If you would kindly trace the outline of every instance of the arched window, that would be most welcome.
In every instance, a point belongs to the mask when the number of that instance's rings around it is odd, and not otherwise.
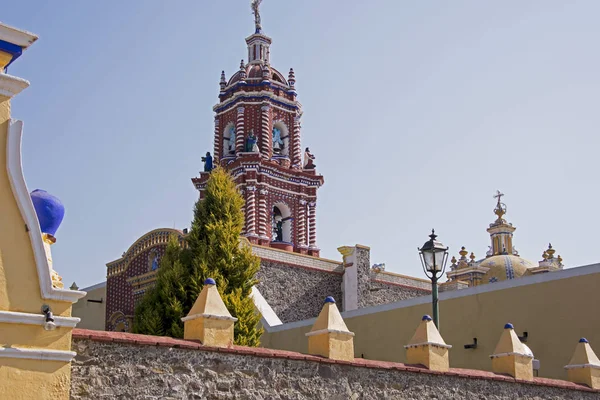
[[[223,132],[223,149],[222,153],[224,157],[235,154],[236,148],[235,141],[236,143],[236,136],[235,127],[233,123],[228,123]]]
[[[272,215],[272,241],[277,242],[284,242],[291,243],[292,239],[291,234],[291,229],[292,221],[291,212],[289,208],[286,204],[282,203],[277,203],[273,206]]]
[[[272,138],[272,146],[274,155],[285,156],[289,156],[289,131],[286,125],[281,121],[277,121],[273,123]]]

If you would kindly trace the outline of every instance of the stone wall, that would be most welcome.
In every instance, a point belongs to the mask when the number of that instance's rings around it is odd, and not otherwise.
[[[321,309],[324,298],[329,295],[333,296],[341,307],[342,297],[341,293],[342,275],[337,272],[314,269],[261,259],[261,268],[256,276],[260,282],[257,286],[261,293],[283,323],[317,317]]]
[[[376,273],[372,271],[370,263],[370,251],[368,247],[357,246],[355,251],[357,252],[356,257],[358,280],[358,307],[362,308],[395,302],[425,295],[430,294],[431,290],[427,289],[426,282],[417,279],[396,274],[392,274],[384,272],[380,273]]]
[[[417,297],[426,295],[430,295],[431,291],[423,289],[397,284],[393,284],[381,281],[371,279],[370,284],[370,288],[366,298],[363,300],[364,307],[374,306],[382,304],[386,304]]]
[[[446,373],[433,373],[425,369],[394,363],[357,359],[353,362],[335,362],[326,359],[289,352],[239,347],[224,349],[208,348],[196,343],[182,340],[122,333],[74,330],[73,348],[78,354],[72,365],[71,400],[108,398],[113,399],[312,399],[342,400],[353,399],[488,399],[501,400],[517,399],[598,399],[599,392],[569,382],[537,378],[532,383],[518,382],[511,378],[480,371],[453,369]]]

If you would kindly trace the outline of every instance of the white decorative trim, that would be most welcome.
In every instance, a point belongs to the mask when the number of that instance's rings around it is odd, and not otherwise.
[[[500,353],[492,355],[490,355],[490,358],[496,358],[514,355],[517,355],[533,359],[535,357],[530,354],[521,353],[517,352],[507,352],[505,353]]]
[[[354,332],[340,330],[336,329],[322,329],[320,330],[312,331],[305,334],[305,336],[314,336],[322,334],[331,333],[336,333],[343,334],[349,336],[355,336]]]
[[[277,101],[287,105],[287,106],[294,107],[301,109],[301,104],[297,101],[288,101],[285,97],[276,95],[269,91],[263,91],[254,92],[247,92],[241,91],[236,93],[231,97],[224,101],[213,106],[213,112],[220,108],[224,109],[216,114],[221,115],[224,111],[228,110],[229,105],[241,98],[258,97],[262,98],[266,97]],[[264,100],[253,102],[238,102],[238,104],[259,105],[264,104]],[[288,112],[293,112],[296,110],[291,110],[271,104],[272,107]],[[262,81],[262,78],[258,79]]]
[[[7,171],[12,190],[23,218],[27,226],[36,264],[41,292],[42,299],[48,299],[62,301],[75,302],[86,295],[87,292],[53,288],[52,284],[49,265],[43,243],[39,222],[23,175],[21,157],[21,146],[23,123],[22,121],[11,120],[8,130],[7,145]]]
[[[261,314],[262,318],[263,325],[274,326],[283,324],[275,312],[262,295],[257,287],[253,285],[250,296],[253,300],[255,306]]]
[[[0,73],[0,95],[5,96],[11,98],[19,93],[30,85],[28,81],[8,74]]]
[[[183,322],[200,318],[202,318],[220,320],[236,321],[239,319],[230,316],[199,313],[201,314],[196,314],[190,315],[186,317],[180,318]]]
[[[25,48],[29,47],[32,44],[38,39],[38,36],[30,32],[9,26],[3,23],[0,23],[0,40],[5,41],[18,46]]]
[[[45,321],[45,316],[42,314],[36,314],[7,311],[0,311],[0,323],[28,324],[33,325],[44,325]],[[57,327],[66,327],[73,328],[80,322],[80,318],[72,317],[66,317],[54,316],[54,322]]]
[[[72,351],[50,350],[42,349],[29,349],[9,347],[0,347],[0,358],[32,359],[43,361],[57,361],[70,362],[76,355],[76,353]]]
[[[566,369],[587,368],[596,369],[600,369],[600,365],[598,364],[593,364],[587,363],[589,364],[577,364],[567,365],[563,367]]]
[[[434,342],[427,341],[427,342],[418,343],[414,344],[405,345],[404,348],[413,348],[428,345],[436,346],[437,347],[448,348],[448,349],[452,348],[452,345],[443,344]]]

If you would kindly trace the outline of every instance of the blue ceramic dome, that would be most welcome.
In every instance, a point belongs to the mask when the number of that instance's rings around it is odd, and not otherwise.
[[[54,236],[60,225],[63,219],[65,212],[64,206],[60,200],[54,196],[43,190],[37,189],[30,194],[39,222],[42,233],[46,233]]]
[[[204,282],[205,285],[216,285],[216,283],[214,279],[212,278],[207,278]]]
[[[335,303],[335,299],[331,296],[328,296],[326,297],[324,302],[327,303]]]

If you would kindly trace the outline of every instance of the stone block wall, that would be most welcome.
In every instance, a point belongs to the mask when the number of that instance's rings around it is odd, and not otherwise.
[[[329,295],[333,296],[341,307],[342,297],[341,293],[342,275],[338,272],[303,267],[262,259],[261,268],[256,276],[260,282],[257,286],[261,293],[283,323],[307,319],[316,317],[321,310],[324,298]]]
[[[72,349],[78,353],[72,365],[71,400],[96,399],[325,399],[329,400],[366,399],[472,399],[489,400],[529,399],[533,400],[568,399],[597,399],[600,392],[565,381],[537,378],[532,382],[525,382],[487,372],[452,368],[448,373],[436,373],[417,367],[396,363],[357,359],[352,362],[335,362],[324,358],[277,350],[239,347],[221,349],[205,347],[197,343],[181,340],[123,333],[80,330],[75,329]]]

